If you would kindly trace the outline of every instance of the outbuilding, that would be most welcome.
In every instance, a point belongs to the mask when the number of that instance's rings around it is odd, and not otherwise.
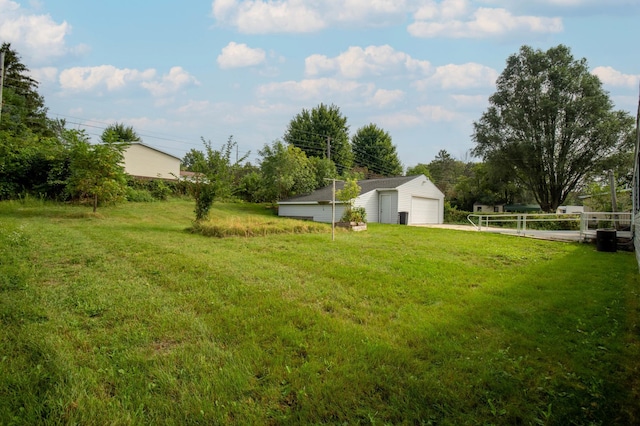
[[[354,201],[354,207],[363,207],[366,212],[368,222],[373,223],[399,224],[412,225],[443,223],[444,213],[444,194],[427,178],[423,175],[362,180],[357,183],[361,189],[359,196]],[[279,216],[304,219],[319,222],[332,223],[332,215],[333,189],[331,184],[308,194],[280,201],[278,212]],[[343,214],[345,206],[336,200],[335,221],[339,220]],[[336,185],[336,190],[341,189],[345,183],[338,181]]]
[[[126,173],[136,178],[151,179],[178,180],[180,176],[180,169],[181,159],[175,156],[153,147],[140,142],[134,142],[127,146],[123,154],[124,158],[123,164]]]

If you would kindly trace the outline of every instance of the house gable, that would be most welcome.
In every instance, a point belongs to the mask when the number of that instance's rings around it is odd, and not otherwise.
[[[126,173],[132,176],[137,177],[151,179],[156,179],[177,180],[180,175],[180,158],[167,153],[142,143],[137,142],[129,145],[124,152],[124,159],[123,163]]]

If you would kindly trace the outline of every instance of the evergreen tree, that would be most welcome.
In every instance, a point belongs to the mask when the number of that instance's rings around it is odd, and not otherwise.
[[[370,124],[359,129],[352,139],[352,148],[354,155],[354,165],[357,167],[362,167],[379,176],[402,176],[403,168],[396,152],[396,148],[392,143],[391,135],[374,124]]]
[[[347,123],[347,118],[342,115],[339,108],[334,105],[327,106],[322,103],[311,110],[304,109],[292,119],[283,138],[285,142],[298,148],[304,152],[308,158],[313,157],[328,158],[335,163],[339,173],[351,168],[353,161],[353,155],[349,141],[349,127]]]

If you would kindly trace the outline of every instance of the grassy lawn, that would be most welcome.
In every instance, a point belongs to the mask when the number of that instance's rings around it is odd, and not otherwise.
[[[374,224],[364,233],[339,232],[332,243],[329,226],[306,233],[281,233],[250,237],[214,238],[190,232],[193,203],[175,200],[161,203],[129,204],[99,209],[97,216],[82,207],[0,202],[0,424],[166,425],[199,424],[557,424],[638,424],[640,420],[640,277],[633,252],[600,253],[591,245],[551,242],[491,234]],[[212,223],[269,222],[287,228],[270,212],[258,206],[219,204],[214,207]]]

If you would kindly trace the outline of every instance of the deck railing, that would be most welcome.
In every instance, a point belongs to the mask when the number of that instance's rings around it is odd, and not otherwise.
[[[597,229],[608,228],[624,231],[630,231],[632,224],[632,216],[630,212],[587,212],[583,213],[548,214],[540,213],[472,214],[467,215],[468,220],[478,231],[493,229],[511,229],[520,235],[524,235],[529,231],[580,231],[580,241],[585,240],[591,233],[595,234]]]

